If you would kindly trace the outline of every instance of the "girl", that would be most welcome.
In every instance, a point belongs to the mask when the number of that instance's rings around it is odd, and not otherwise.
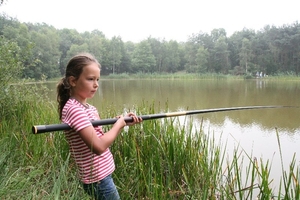
[[[74,56],[68,63],[66,69],[65,77],[62,78],[57,87],[57,96],[59,117],[62,123],[67,123],[72,129],[65,132],[70,149],[71,154],[77,164],[79,173],[80,180],[82,181],[84,190],[89,194],[95,197],[95,199],[120,199],[118,192],[111,176],[115,168],[113,157],[109,147],[120,133],[124,126],[131,125],[142,122],[142,119],[131,113],[125,115],[133,118],[133,123],[126,123],[122,114],[116,118],[119,118],[109,131],[104,134],[101,126],[93,127],[90,120],[100,120],[97,109],[93,106],[87,103],[87,99],[94,96],[98,88],[98,83],[100,76],[100,63],[90,54],[84,53]]]

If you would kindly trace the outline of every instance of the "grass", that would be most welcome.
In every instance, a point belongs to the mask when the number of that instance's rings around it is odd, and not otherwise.
[[[143,73],[129,74],[125,73],[119,74],[109,74],[111,75],[102,76],[102,79],[243,79],[243,76],[238,76],[228,75],[217,73],[207,73],[203,74],[193,73],[177,72],[179,73]]]
[[[299,199],[300,190],[299,185],[299,167],[293,159],[288,170],[282,168],[282,177],[277,194],[270,186],[272,179],[269,175],[272,168],[270,161],[264,162],[258,158],[252,160],[252,155],[240,148],[232,152],[232,160],[225,157],[226,147],[217,136],[200,128],[196,131],[193,127],[193,117],[187,117],[184,125],[179,122],[178,118],[167,118],[160,120],[151,120],[124,130],[111,147],[117,167],[113,175],[116,184],[122,199],[251,199],[257,198],[262,199]],[[68,147],[62,132],[45,133],[38,135],[31,134],[31,125],[59,123],[54,102],[45,101],[23,100],[15,104],[15,108],[7,118],[1,120],[0,131],[0,168],[0,199],[90,199],[83,191],[77,178],[75,165],[69,154]],[[144,102],[143,105],[137,105],[135,109],[138,114],[153,114],[158,112],[153,103]],[[104,108],[108,111],[103,118],[109,118],[121,112],[112,108]],[[278,132],[278,146],[280,149],[280,140]],[[108,129],[109,125],[103,128]]]
[[[195,79],[200,79],[205,80],[209,79],[218,80],[222,80],[226,79],[231,80],[233,80],[256,79],[256,77],[251,75],[235,75],[216,73],[202,73],[204,74],[196,73],[192,73],[179,72],[175,73],[138,73],[132,74],[126,73],[116,74],[102,75],[101,73],[101,80],[108,79],[190,79],[188,80]],[[299,80],[299,76],[298,76],[294,74],[277,74],[275,75],[270,76],[266,77],[257,79],[260,80],[287,80],[285,81]],[[59,78],[55,78],[46,81],[51,81],[58,82]],[[37,81],[28,80],[29,83],[35,82]]]

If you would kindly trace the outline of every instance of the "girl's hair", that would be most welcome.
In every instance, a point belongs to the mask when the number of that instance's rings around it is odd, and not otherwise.
[[[69,80],[70,76],[71,76],[75,77],[76,81],[78,79],[82,72],[84,67],[93,63],[97,63],[99,67],[100,68],[102,68],[100,64],[94,56],[88,53],[81,53],[71,58],[68,63],[66,69],[65,75],[60,81],[57,86],[57,98],[58,106],[59,118],[61,121],[62,115],[62,110],[64,106],[70,97],[71,95],[71,85],[69,84]]]

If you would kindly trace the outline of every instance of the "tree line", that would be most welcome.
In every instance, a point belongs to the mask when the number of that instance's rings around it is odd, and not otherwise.
[[[98,59],[102,66],[101,71],[102,74],[139,73],[173,73],[177,72],[196,73],[217,73],[239,75],[246,75],[255,76],[258,72],[269,75],[284,74],[291,74],[298,75],[300,67],[300,24],[297,22],[279,27],[268,25],[258,31],[251,30],[246,28],[240,31],[237,31],[228,38],[226,31],[224,28],[214,29],[209,33],[200,32],[191,35],[186,42],[178,42],[174,40],[167,41],[164,39],[160,39],[149,37],[137,43],[129,42],[124,42],[120,36],[115,36],[109,39],[99,30],[95,30],[81,33],[74,29],[57,29],[51,25],[44,23],[21,23],[16,19],[1,13],[0,20],[0,37],[1,43],[6,42],[14,43],[17,47],[20,60],[23,67],[21,78],[32,78],[38,80],[48,78],[54,78],[62,76],[68,60],[75,54],[81,52],[90,52]]]

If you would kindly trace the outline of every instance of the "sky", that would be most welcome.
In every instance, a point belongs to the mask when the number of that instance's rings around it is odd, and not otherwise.
[[[300,0],[254,0],[250,1],[238,0],[46,0],[5,0],[4,5],[0,6],[0,13],[4,13],[11,17],[17,18],[20,22],[43,23],[53,26],[58,29],[66,28],[75,29],[80,32],[96,30],[102,31],[105,36],[110,39],[114,36],[120,36],[123,41],[139,42],[150,37],[159,39],[174,40],[185,43],[192,34],[197,34],[201,32],[209,34],[213,29],[224,28],[228,36],[232,35],[235,31],[240,31],[244,28],[251,29],[257,31],[262,29],[267,25],[273,25],[279,27],[285,25],[291,25],[296,21],[300,22]]]

